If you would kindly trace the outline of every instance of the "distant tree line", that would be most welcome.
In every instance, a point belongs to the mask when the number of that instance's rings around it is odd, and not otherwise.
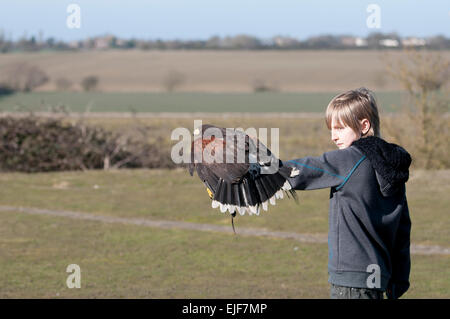
[[[320,35],[301,40],[293,37],[281,36],[276,36],[269,39],[261,39],[254,36],[244,34],[240,35],[223,37],[213,36],[205,40],[163,40],[121,39],[113,35],[107,35],[90,38],[83,40],[66,42],[57,40],[51,37],[44,40],[42,33],[37,37],[33,35],[29,37],[23,36],[16,41],[6,38],[5,33],[0,30],[0,53],[19,51],[64,50],[87,50],[128,49],[157,50],[279,50],[324,49],[342,50],[349,49],[401,49],[405,47],[423,47],[428,49],[439,50],[450,49],[450,39],[442,35],[438,35],[425,38],[413,37],[401,37],[395,33],[372,33],[365,37],[357,37],[349,35]]]

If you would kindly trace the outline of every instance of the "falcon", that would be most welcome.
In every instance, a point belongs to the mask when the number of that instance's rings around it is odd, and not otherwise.
[[[194,139],[191,145],[191,154],[188,169],[192,177],[195,170],[198,176],[206,187],[207,192],[212,201],[212,208],[219,208],[222,213],[229,212],[231,216],[232,227],[235,232],[233,219],[238,211],[241,216],[245,213],[259,215],[261,208],[267,212],[269,204],[276,205],[276,199],[282,199],[285,193],[288,198],[293,198],[298,204],[298,199],[287,178],[295,176],[298,172],[294,168],[286,166],[262,143],[256,138],[252,138],[243,131],[229,128],[222,128],[208,124],[204,124],[194,130]]]

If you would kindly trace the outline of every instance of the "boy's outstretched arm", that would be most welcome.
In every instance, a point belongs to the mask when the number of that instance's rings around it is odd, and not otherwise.
[[[407,203],[405,203],[405,209],[403,210],[396,236],[396,238],[392,255],[392,274],[388,285],[387,296],[390,299],[396,299],[402,296],[408,289],[410,285],[409,279],[411,263],[410,258],[410,242],[411,222]]]
[[[358,165],[364,160],[365,156],[355,155],[355,153],[347,149],[346,149],[327,152],[318,157],[306,157],[293,160],[283,161],[284,165],[296,168],[295,173],[297,175],[287,179],[295,190],[309,190],[333,187],[339,188],[343,186]]]

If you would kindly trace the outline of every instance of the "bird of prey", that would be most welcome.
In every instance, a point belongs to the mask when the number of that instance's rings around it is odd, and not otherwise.
[[[195,169],[198,176],[204,184],[211,200],[213,208],[219,208],[222,213],[230,212],[233,229],[235,232],[233,219],[238,211],[241,216],[246,212],[250,215],[254,214],[259,215],[261,207],[267,212],[268,204],[275,205],[277,199],[282,199],[285,194],[298,202],[296,194],[286,178],[294,176],[299,173],[294,168],[286,166],[264,145],[258,139],[249,137],[245,132],[234,129],[217,127],[209,124],[205,124],[194,130],[194,139],[191,145],[191,159],[188,167],[191,177]]]

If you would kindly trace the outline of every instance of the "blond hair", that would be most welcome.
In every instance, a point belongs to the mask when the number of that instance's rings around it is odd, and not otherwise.
[[[331,130],[331,123],[333,118],[336,123],[341,123],[351,128],[356,132],[361,132],[362,127],[360,121],[366,118],[370,123],[370,127],[369,131],[360,137],[375,136],[380,137],[380,123],[377,103],[372,92],[363,87],[358,89],[348,91],[335,96],[330,102],[327,107],[325,120],[328,128]]]

